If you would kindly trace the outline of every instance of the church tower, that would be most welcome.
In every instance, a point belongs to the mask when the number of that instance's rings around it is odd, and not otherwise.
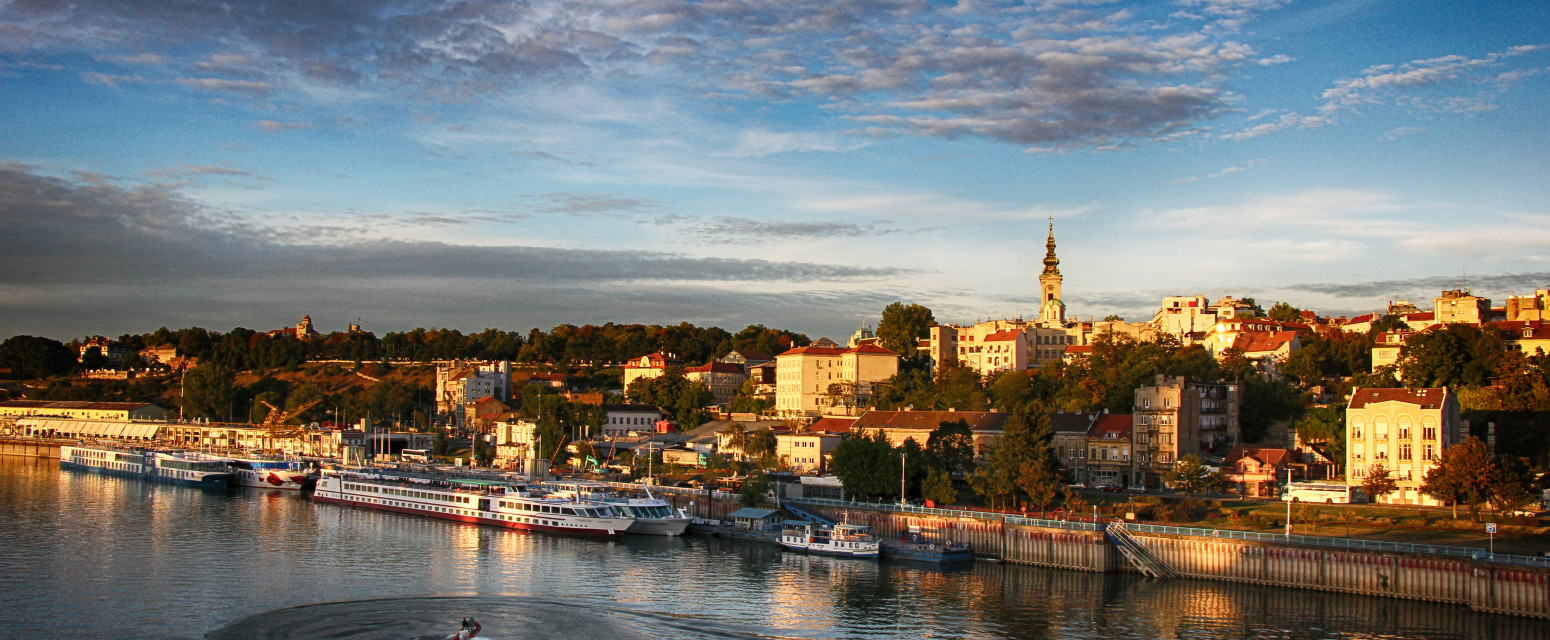
[[[1049,235],[1046,244],[1047,252],[1043,262],[1045,266],[1039,279],[1041,291],[1041,306],[1039,318],[1039,324],[1046,326],[1064,326],[1066,305],[1061,300],[1061,291],[1062,277],[1058,268],[1059,261],[1055,253],[1056,244],[1053,234],[1053,219],[1050,218]]]

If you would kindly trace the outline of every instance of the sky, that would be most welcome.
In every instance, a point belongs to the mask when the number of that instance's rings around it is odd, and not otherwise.
[[[0,0],[0,335],[33,334],[63,339],[184,327],[278,329],[308,314],[324,333],[356,321],[377,334],[420,327],[525,331],[568,323],[691,323],[736,331],[752,323],[841,339],[895,301],[927,305],[942,323],[1037,315],[1044,242],[1053,223],[1069,316],[1148,320],[1168,295],[1245,296],[1335,315],[1366,313],[1403,298],[1427,307],[1440,290],[1463,286],[1496,301],[1550,286],[1550,3],[1517,1],[1241,0],[1108,1],[742,0],[392,1]]]

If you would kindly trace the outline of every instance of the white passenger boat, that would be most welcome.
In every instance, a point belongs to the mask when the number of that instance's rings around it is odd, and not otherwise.
[[[513,482],[457,477],[429,477],[393,472],[324,470],[312,496],[317,501],[522,530],[578,535],[617,536],[629,528],[635,519],[620,514],[608,504],[592,501],[555,498]]]
[[[61,468],[135,477],[164,482],[210,488],[223,488],[230,485],[233,475],[223,461],[205,458],[201,454],[176,451],[162,451],[87,445],[61,446]]]
[[[644,497],[631,497],[618,492],[607,486],[591,483],[572,483],[557,485],[563,487],[550,495],[561,498],[576,498],[609,504],[622,515],[632,517],[636,520],[625,533],[643,535],[674,536],[682,535],[693,519],[680,509],[676,509],[665,500],[654,497],[647,488]]]
[[[304,461],[259,457],[227,456],[224,458],[233,475],[233,484],[252,487],[294,490],[302,489],[311,471]]]
[[[828,526],[809,522],[787,521],[783,527],[780,543],[783,548],[834,556],[877,559],[879,555],[879,540],[868,532],[868,527],[843,523]]]

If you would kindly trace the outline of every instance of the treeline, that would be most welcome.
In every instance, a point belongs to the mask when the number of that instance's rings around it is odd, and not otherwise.
[[[803,334],[753,324],[734,334],[717,327],[702,328],[686,323],[671,326],[611,323],[603,325],[560,325],[547,332],[535,328],[526,333],[490,329],[468,335],[454,329],[417,329],[378,336],[370,332],[335,332],[315,339],[300,340],[291,331],[273,335],[239,327],[223,333],[195,327],[173,330],[163,327],[146,334],[123,334],[114,340],[131,352],[120,367],[134,369],[145,367],[137,353],[144,348],[172,346],[179,357],[191,357],[234,370],[293,369],[307,362],[321,360],[420,362],[456,359],[505,360],[535,364],[615,364],[653,352],[670,353],[689,363],[701,363],[724,356],[734,349],[758,351],[772,356],[788,349],[811,343]],[[108,364],[102,353],[89,354],[77,363],[80,339],[66,343],[43,337],[15,336],[0,344],[0,366],[39,377],[61,376],[74,370],[102,368]]]

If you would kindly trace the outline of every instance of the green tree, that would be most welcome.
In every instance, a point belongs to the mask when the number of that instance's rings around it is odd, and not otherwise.
[[[1497,457],[1494,469],[1490,479],[1491,491],[1489,499],[1493,507],[1500,512],[1507,512],[1520,508],[1534,500],[1534,479],[1537,475],[1532,471],[1524,458],[1517,456],[1503,454]]]
[[[771,466],[777,447],[777,439],[771,427],[763,427],[748,435],[744,450],[747,456],[759,461],[766,466]]]
[[[80,357],[80,366],[83,371],[99,370],[105,368],[107,364],[107,359],[103,354],[100,347],[92,346],[87,349]]]
[[[234,409],[234,373],[229,369],[215,364],[201,364],[185,374],[182,384],[183,390],[182,405],[185,417],[200,417],[215,420],[226,420]]]
[[[925,451],[931,465],[942,470],[950,476],[955,473],[966,473],[972,469],[975,457],[973,433],[965,419],[951,422],[944,421],[928,435]]]
[[[1361,485],[1366,493],[1375,501],[1393,493],[1398,490],[1397,482],[1389,470],[1381,463],[1376,463],[1368,469],[1366,475],[1363,479]]]
[[[1301,310],[1284,301],[1279,301],[1272,306],[1268,313],[1268,318],[1282,322],[1301,322]]]
[[[63,343],[49,338],[26,335],[19,335],[6,339],[0,346],[0,367],[24,370],[30,374],[39,377],[51,377],[67,373],[75,367],[77,362],[76,353]]]
[[[1326,407],[1319,407],[1309,410],[1295,425],[1296,433],[1302,442],[1319,450],[1332,462],[1331,473],[1340,473],[1345,460],[1346,444],[1345,408],[1343,404]]]
[[[745,427],[742,424],[734,423],[722,431],[727,437],[727,446],[729,450],[735,450],[741,459],[747,457],[748,437]]]
[[[739,503],[746,507],[762,507],[767,503],[766,496],[770,488],[770,481],[767,475],[761,472],[747,476],[739,490]]]
[[[930,328],[936,325],[932,311],[928,308],[914,303],[907,305],[901,302],[894,302],[883,309],[880,321],[876,333],[882,346],[907,358],[914,358],[917,354],[918,341],[930,336]]]
[[[732,412],[760,415],[764,413],[774,406],[774,398],[761,398],[755,397],[755,391],[757,387],[757,382],[755,378],[749,378],[743,382],[731,401],[730,408]]]
[[[1214,472],[1204,464],[1203,460],[1199,455],[1191,453],[1180,457],[1172,468],[1165,473],[1163,480],[1169,487],[1183,492],[1187,495],[1213,490],[1221,485],[1223,480],[1218,472]]]
[[[1457,519],[1457,507],[1461,502],[1468,506],[1472,518],[1478,520],[1479,505],[1493,496],[1492,477],[1497,472],[1484,444],[1477,437],[1471,437],[1444,450],[1437,464],[1426,473],[1420,490],[1427,495],[1449,503],[1453,506],[1453,516]]]
[[[927,474],[922,489],[923,496],[939,505],[946,505],[956,502],[958,493],[948,472],[942,469],[931,469]]]
[[[970,475],[969,484],[980,497],[993,507],[1000,507],[1023,498],[1040,510],[1046,508],[1054,499],[1059,478],[1055,460],[1048,447],[1049,436],[1048,413],[1035,405],[1015,412],[1007,418],[1002,436],[988,454],[984,462]]]
[[[1242,380],[1243,389],[1240,404],[1240,422],[1244,441],[1250,443],[1262,442],[1271,425],[1277,421],[1295,418],[1302,408],[1302,396],[1284,380],[1269,379],[1258,376],[1252,376]]]
[[[899,466],[894,449],[885,434],[878,430],[867,434],[853,434],[841,441],[834,450],[831,468],[832,473],[839,478],[846,493],[861,498],[897,496]]]

